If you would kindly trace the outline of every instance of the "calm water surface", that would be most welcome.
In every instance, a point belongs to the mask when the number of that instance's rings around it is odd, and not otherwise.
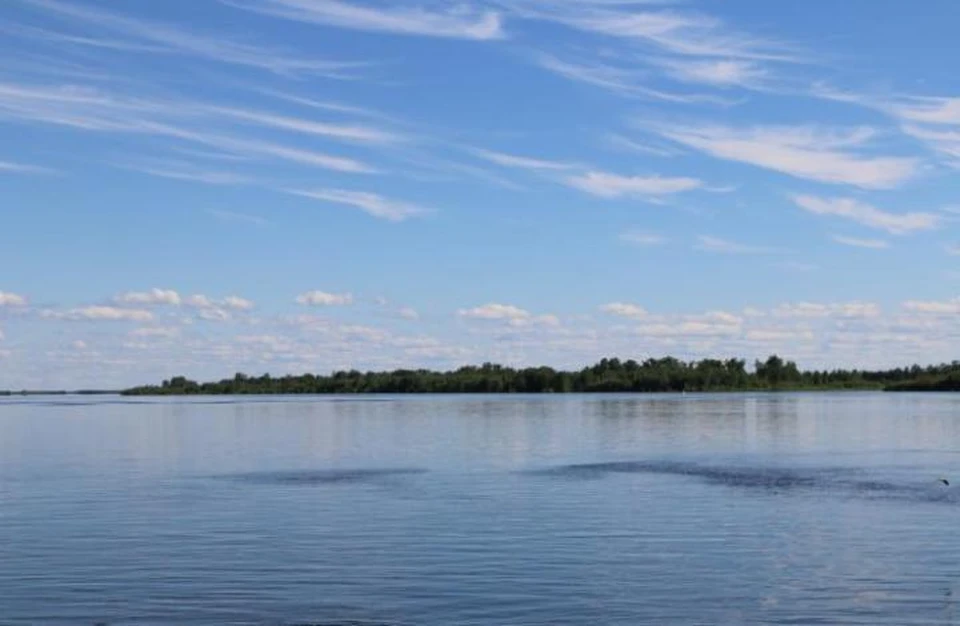
[[[333,398],[169,400],[42,398],[0,400],[0,625],[183,625],[198,624],[303,625],[832,624],[960,624],[960,396],[857,394],[631,396]],[[950,488],[936,482],[941,475],[955,481]]]

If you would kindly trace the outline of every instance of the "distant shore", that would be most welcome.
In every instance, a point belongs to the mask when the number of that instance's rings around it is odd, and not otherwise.
[[[882,390],[891,391],[960,391],[960,363],[922,367],[916,366],[886,370],[800,370],[795,363],[774,355],[763,361],[756,361],[750,371],[744,359],[711,359],[684,361],[671,357],[639,361],[608,358],[577,371],[563,371],[544,366],[518,369],[489,363],[446,371],[420,369],[383,372],[339,371],[331,374],[273,377],[267,374],[255,377],[240,373],[231,378],[213,382],[196,382],[180,375],[156,385],[140,386],[121,391],[126,396],[352,394],[485,393],[583,393],[623,392],[644,393],[670,392]]]

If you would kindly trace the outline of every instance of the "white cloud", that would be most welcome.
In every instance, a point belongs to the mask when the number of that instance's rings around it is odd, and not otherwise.
[[[771,254],[783,251],[773,247],[756,246],[739,243],[708,235],[700,235],[698,238],[698,243],[695,248],[702,251],[730,254]]]
[[[226,39],[210,37],[183,30],[169,25],[127,17],[95,9],[90,6],[51,0],[28,0],[31,6],[101,28],[114,31],[126,37],[151,43],[150,47],[137,46],[131,42],[119,42],[123,49],[130,51],[173,53],[191,56],[215,62],[245,66],[274,72],[280,74],[312,74],[340,78],[348,76],[348,72],[360,64],[293,57],[282,51]],[[97,44],[102,40],[88,39],[88,43]]]
[[[509,154],[481,149],[473,149],[472,152],[479,157],[490,162],[506,167],[513,168],[535,170],[567,170],[577,168],[576,164],[534,158]]]
[[[414,309],[409,307],[404,307],[398,310],[398,315],[402,318],[408,320],[418,320],[420,316],[418,312]]]
[[[597,171],[591,171],[583,175],[567,178],[567,184],[590,194],[605,198],[636,197],[647,198],[674,194],[692,190],[702,187],[704,183],[697,179],[685,177],[662,177],[658,175],[645,177],[637,176],[625,176]]]
[[[742,128],[715,126],[652,129],[665,137],[718,158],[745,163],[787,174],[798,178],[833,184],[844,184],[869,189],[888,189],[896,187],[914,176],[918,168],[918,162],[916,158],[867,156],[852,150],[860,147],[875,134],[870,128],[858,128],[842,130],[826,130],[812,126],[773,126]]]
[[[669,54],[737,59],[788,61],[796,60],[796,54],[782,44],[731,31],[719,19],[691,12],[683,13],[676,11],[639,11],[629,6],[635,3],[625,2],[600,3],[596,2],[545,2],[537,9],[528,9],[520,13],[526,17],[553,20],[577,29],[607,36],[632,40],[652,46]]]
[[[913,312],[925,314],[932,314],[951,315],[960,313],[960,298],[956,298],[945,301],[908,301],[903,304],[904,308]]]
[[[951,124],[960,125],[960,98],[954,97],[925,97],[921,98],[914,98],[910,102],[895,106],[894,111],[900,117],[909,121],[933,124]]]
[[[139,309],[122,308],[107,306],[89,306],[62,311],[46,310],[41,312],[41,317],[49,319],[80,320],[125,321],[136,321],[141,322],[152,321],[154,317],[150,311]]]
[[[665,243],[665,238],[661,235],[654,233],[639,231],[628,231],[620,234],[619,239],[624,242],[639,246],[655,246]]]
[[[772,342],[795,341],[813,341],[816,335],[810,330],[793,330],[771,329],[753,329],[747,331],[744,336],[747,341],[765,343]]]
[[[301,305],[322,306],[342,306],[352,304],[354,300],[353,295],[349,293],[337,294],[316,290],[301,294],[296,298],[296,302]]]
[[[338,124],[317,121],[231,107],[214,106],[204,108],[215,117],[226,117],[253,123],[262,126],[291,131],[300,134],[313,135],[347,141],[381,144],[396,142],[402,138],[397,135],[384,130],[367,126]]]
[[[502,320],[524,320],[531,317],[531,313],[516,306],[494,303],[484,305],[469,309],[462,309],[457,312],[460,317],[475,319]]]
[[[823,198],[807,195],[792,195],[792,199],[797,206],[807,211],[820,215],[828,215],[846,218],[872,228],[880,229],[892,234],[900,235],[922,230],[929,230],[937,227],[941,218],[935,214],[923,212],[913,212],[898,214],[883,211],[861,201],[850,198]]]
[[[201,183],[211,185],[245,185],[255,182],[253,178],[228,171],[207,171],[195,169],[178,169],[174,167],[168,167],[153,165],[135,165],[127,163],[119,165],[125,169],[167,179]]]
[[[196,294],[186,298],[185,302],[188,306],[196,308],[212,308],[216,307],[216,303],[207,296],[200,294]]]
[[[81,351],[86,350],[88,346],[86,342],[82,340],[75,340],[71,343],[71,347],[76,350]]]
[[[121,304],[148,305],[160,305],[179,306],[182,301],[180,295],[175,291],[155,288],[147,292],[128,292],[115,297],[114,301]]]
[[[221,0],[229,5],[291,20],[365,31],[390,33],[395,34],[473,40],[490,40],[504,38],[500,14],[494,11],[477,11],[465,5],[451,5],[447,11],[429,11],[423,8],[386,5],[375,7],[356,5],[337,0]]]
[[[850,237],[841,235],[833,234],[830,238],[837,243],[848,246],[871,249],[883,249],[888,248],[889,245],[887,241],[876,239],[867,239]]]
[[[38,166],[7,161],[0,161],[0,173],[31,174],[46,174],[55,173],[55,171],[48,168]]]
[[[412,217],[420,216],[428,212],[428,210],[409,203],[387,199],[375,193],[340,189],[297,190],[291,189],[286,191],[291,194],[331,203],[341,204],[357,208],[375,217],[395,222],[403,221]]]
[[[569,62],[548,54],[541,54],[535,57],[535,61],[539,67],[572,81],[580,82],[602,88],[622,96],[649,99],[684,104],[702,102],[711,102],[724,105],[726,102],[720,98],[708,95],[673,93],[652,88],[645,85],[649,78],[646,73],[633,69],[621,68],[600,62],[594,62],[590,64]]]
[[[206,308],[200,309],[197,315],[200,319],[207,321],[224,322],[231,319],[231,314],[227,311],[218,307]]]
[[[254,308],[254,303],[251,301],[235,295],[233,296],[228,296],[221,301],[221,305],[226,308],[235,310],[244,311]]]
[[[648,313],[643,307],[635,304],[619,302],[606,304],[601,306],[600,310],[608,314],[616,316],[634,319],[641,319],[647,317]]]
[[[27,305],[27,299],[23,296],[13,293],[0,291],[0,307],[4,307],[8,306],[13,307],[22,307]]]
[[[669,60],[661,62],[669,75],[680,81],[724,87],[734,86],[749,87],[756,85],[766,77],[768,72],[756,63],[751,61],[726,59],[728,60]]]
[[[945,251],[948,255],[955,256],[960,256],[960,245],[952,244],[948,244],[943,247]]]
[[[874,318],[881,315],[880,307],[873,303],[855,301],[844,303],[820,303],[802,302],[781,304],[772,311],[773,316],[791,318],[819,319],[832,317],[847,318]]]

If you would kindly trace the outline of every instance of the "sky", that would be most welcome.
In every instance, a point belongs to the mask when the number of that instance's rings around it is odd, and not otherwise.
[[[829,5],[752,0],[669,2],[614,0],[197,0],[4,0],[0,13],[0,389],[120,387],[181,375],[204,380],[247,374],[325,373],[337,369],[449,368],[481,362],[578,368],[604,357],[761,358],[776,352],[806,367],[882,367],[954,360],[960,337],[960,79],[951,60],[960,55],[955,1],[928,0],[921,11],[906,3],[853,0]]]

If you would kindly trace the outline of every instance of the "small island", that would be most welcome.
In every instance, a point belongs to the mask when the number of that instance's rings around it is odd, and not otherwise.
[[[685,361],[670,357],[640,361],[608,358],[577,371],[563,371],[544,366],[518,369],[489,363],[440,372],[423,369],[380,372],[340,371],[327,375],[250,376],[240,373],[229,379],[202,383],[178,376],[154,385],[135,387],[121,392],[127,396],[269,394],[321,394],[514,393],[691,392],[833,390],[960,391],[960,362],[926,367],[917,366],[884,370],[800,370],[794,362],[773,355],[748,369],[745,359],[709,359]]]

